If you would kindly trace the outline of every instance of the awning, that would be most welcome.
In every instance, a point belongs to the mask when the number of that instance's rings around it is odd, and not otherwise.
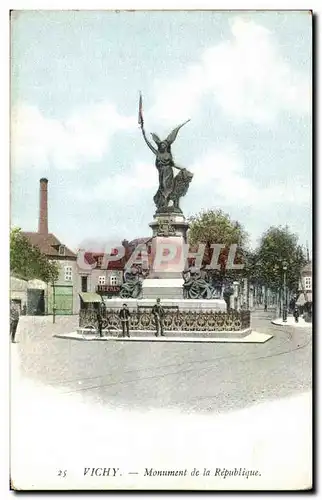
[[[100,295],[96,293],[90,292],[82,292],[84,293],[79,293],[79,295],[84,303],[98,303],[102,302],[102,299]]]
[[[301,306],[303,306],[306,301],[305,300],[304,295],[305,294],[301,293],[298,298],[296,302],[296,305]]]
[[[301,293],[296,302],[296,305],[301,306],[302,306],[307,302],[312,302],[312,292],[307,292],[306,297],[307,295],[307,299],[305,298],[305,294],[303,293]]]

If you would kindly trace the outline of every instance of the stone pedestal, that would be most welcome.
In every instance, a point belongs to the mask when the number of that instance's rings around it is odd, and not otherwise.
[[[147,278],[143,283],[142,290],[142,299],[150,299],[155,301],[157,298],[164,299],[172,299],[183,300],[183,284],[184,280],[175,278],[162,278],[152,279]]]
[[[149,225],[153,231],[153,237],[160,236],[166,236],[164,237],[173,236],[181,236],[186,244],[187,240],[187,233],[189,226],[188,221],[187,223],[183,214],[175,213],[159,213],[154,215],[154,220]]]
[[[189,225],[182,214],[174,213],[161,213],[155,215],[152,223],[150,223],[153,233],[151,249],[152,264],[148,278],[143,281],[142,290],[142,299],[155,299],[159,297],[162,299],[183,299],[183,285],[184,281],[182,276],[186,263],[186,254],[187,232]]]

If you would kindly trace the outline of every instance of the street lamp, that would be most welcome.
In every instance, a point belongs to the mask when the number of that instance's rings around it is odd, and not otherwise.
[[[287,306],[286,287],[286,276],[287,266],[287,262],[284,261],[283,264],[283,322],[287,322],[287,313],[288,309]]]
[[[275,292],[276,311],[276,313],[280,316],[278,317],[282,316],[282,302],[281,281],[281,264],[279,261],[279,263],[275,265],[273,269],[274,273],[274,279],[276,280],[277,286],[277,292]]]

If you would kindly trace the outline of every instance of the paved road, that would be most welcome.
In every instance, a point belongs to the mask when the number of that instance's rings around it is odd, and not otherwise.
[[[274,338],[264,344],[213,344],[101,342],[84,342],[54,338],[53,334],[73,331],[77,325],[77,317],[60,317],[54,326],[49,317],[21,317],[17,338],[23,375],[33,380],[57,388],[61,393],[80,394],[87,400],[107,404],[111,407],[138,409],[169,408],[188,412],[219,413],[248,406],[255,403],[300,393],[311,389],[312,331],[307,329],[274,326],[270,324],[272,313],[260,311],[253,314],[252,325],[256,331],[273,334]]]

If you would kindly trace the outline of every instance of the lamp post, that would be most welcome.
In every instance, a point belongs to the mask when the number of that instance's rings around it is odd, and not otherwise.
[[[274,277],[276,281],[276,290],[274,294],[274,298],[276,310],[276,314],[279,317],[283,316],[282,315],[282,301],[281,280],[281,264],[280,262],[277,264],[275,264],[274,269]]]
[[[287,306],[286,287],[286,278],[287,264],[284,260],[283,265],[283,322],[287,322]]]

